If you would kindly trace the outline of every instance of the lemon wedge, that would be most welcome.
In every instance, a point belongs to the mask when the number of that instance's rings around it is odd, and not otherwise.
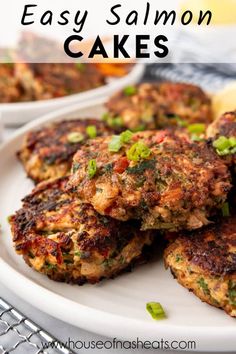
[[[211,24],[216,25],[229,25],[236,24],[236,0],[225,0],[221,1],[217,0],[191,0],[187,1],[183,1],[181,7],[181,11],[191,10],[194,16],[193,23],[198,23],[200,10],[205,11],[209,10],[213,13]]]
[[[212,97],[213,109],[214,117],[217,119],[221,115],[226,112],[234,110],[236,110],[236,81],[228,85],[222,90],[218,92]]]

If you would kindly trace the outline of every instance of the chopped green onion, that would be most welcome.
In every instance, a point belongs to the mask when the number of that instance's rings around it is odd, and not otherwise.
[[[191,134],[191,140],[194,141],[199,141],[197,142],[201,141],[205,140],[198,135],[196,134]]]
[[[108,146],[109,151],[112,152],[118,152],[124,144],[129,142],[133,135],[133,134],[131,131],[127,130],[124,132],[123,132],[119,135],[113,135],[111,140]]]
[[[204,133],[206,128],[206,125],[202,123],[196,123],[188,125],[187,129],[189,133],[198,134]]]
[[[150,302],[146,304],[146,308],[148,312],[149,312],[153,319],[158,320],[166,318],[166,315],[164,310],[161,304],[157,302]]]
[[[236,147],[236,137],[231,137],[228,139],[231,147]]]
[[[213,147],[215,147],[218,154],[218,155],[222,156],[236,153],[236,138],[234,137],[232,137],[228,138],[224,136],[221,136],[213,142]]]
[[[97,167],[96,160],[93,159],[89,161],[88,166],[88,174],[89,178],[91,178],[92,179],[95,175],[97,171]]]
[[[137,132],[144,131],[146,129],[146,125],[144,124],[140,124],[140,125],[132,129],[133,132]]]
[[[96,137],[97,135],[97,130],[95,125],[91,125],[86,128],[86,132],[89,137],[90,139],[91,137],[91,139]]]
[[[82,72],[83,72],[85,68],[85,64],[83,63],[77,63],[75,64],[78,70]]]
[[[122,146],[122,144],[121,140],[120,135],[113,135],[111,140],[108,146],[108,150],[111,152],[118,152]]]
[[[134,86],[127,86],[123,91],[126,96],[131,96],[137,93],[137,88]]]
[[[227,202],[225,202],[222,207],[222,209],[221,207],[223,217],[227,217],[230,216],[229,203]]]
[[[213,148],[214,146],[217,150],[222,151],[228,148],[230,145],[228,138],[227,138],[224,136],[220,136],[218,139],[213,142]]]
[[[127,130],[125,131],[120,134],[121,142],[124,143],[128,143],[132,137],[133,135],[133,133],[131,131]]]
[[[127,152],[127,158],[132,161],[138,161],[141,159],[145,159],[149,157],[151,153],[151,150],[141,141],[139,141],[137,142],[131,146],[131,147]]]
[[[175,119],[177,123],[178,126],[181,127],[187,127],[188,125],[187,121],[182,119],[178,116],[174,116],[173,119]]]
[[[118,128],[123,126],[123,119],[120,117],[119,116],[115,117],[110,116],[109,113],[105,113],[102,117],[102,120],[106,122],[108,126],[114,128]]]
[[[67,139],[69,142],[69,143],[73,144],[81,142],[84,140],[84,137],[82,133],[78,132],[72,132],[68,134]]]

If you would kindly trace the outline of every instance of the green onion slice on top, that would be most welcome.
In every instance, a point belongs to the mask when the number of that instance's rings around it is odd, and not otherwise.
[[[119,116],[113,117],[108,113],[104,113],[102,117],[102,120],[107,123],[108,126],[114,128],[119,128],[123,126],[123,119],[120,117]]]
[[[121,140],[119,135],[113,135],[111,140],[108,146],[109,151],[112,152],[117,152],[121,149],[122,145]]]
[[[137,88],[134,86],[127,86],[123,91],[126,96],[131,96],[137,93]]]
[[[84,137],[82,133],[78,132],[72,132],[68,134],[67,137],[68,142],[72,144],[78,143],[83,141],[84,139]]]
[[[148,312],[149,312],[153,319],[158,320],[166,318],[166,315],[164,310],[161,304],[157,302],[150,302],[146,304],[146,308]]]
[[[206,126],[204,123],[196,123],[188,125],[187,129],[189,133],[197,134],[201,134],[205,132]]]
[[[136,162],[142,159],[145,159],[149,157],[151,153],[151,151],[142,141],[138,141],[130,147],[126,154],[127,154],[127,158],[132,161],[136,161]]]
[[[112,152],[118,152],[124,144],[129,142],[133,135],[133,134],[131,131],[127,130],[124,132],[123,132],[119,135],[113,135],[111,140],[108,146],[109,151]]]
[[[127,130],[125,131],[120,134],[121,142],[124,143],[128,143],[132,137],[133,135],[133,133],[131,131]]]
[[[236,138],[234,137],[232,137],[228,138],[224,136],[221,136],[213,142],[213,147],[216,148],[218,155],[222,156],[236,153]]]
[[[97,135],[97,130],[95,125],[90,125],[86,128],[86,132],[89,137],[90,138],[92,139],[96,137]]]
[[[97,167],[96,160],[93,159],[89,161],[88,166],[88,170],[87,168],[88,175],[90,179],[94,177],[97,171]]]

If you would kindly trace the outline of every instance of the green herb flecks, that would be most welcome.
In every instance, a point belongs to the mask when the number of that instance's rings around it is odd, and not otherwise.
[[[178,253],[175,258],[176,263],[177,262],[179,262],[183,261],[182,255],[181,257]]]
[[[30,250],[28,253],[29,258],[34,259],[35,257],[35,256]]]
[[[57,160],[57,156],[56,154],[52,154],[48,156],[45,156],[43,159],[43,161],[49,166],[51,166],[55,164]]]
[[[144,176],[140,176],[139,180],[136,182],[136,187],[139,188],[143,186],[146,180],[146,177]]]
[[[221,209],[223,217],[227,217],[231,215],[230,214],[229,203],[227,202],[225,202],[222,207]]]
[[[112,171],[113,169],[113,163],[110,163],[103,166],[104,173],[105,172],[107,172],[108,173]]]
[[[235,306],[236,306],[236,282],[235,282],[231,280],[230,280],[228,284],[228,296],[231,304]]]
[[[57,268],[57,265],[56,265],[49,263],[45,263],[45,267],[49,270],[53,270]]]
[[[90,252],[86,251],[77,250],[77,252],[76,250],[74,254],[77,258],[78,257],[81,259],[85,259],[90,257]]]
[[[107,258],[109,259],[105,259],[102,263],[102,266],[105,268],[111,268],[114,264],[114,259],[110,258]]]
[[[74,173],[80,168],[81,164],[76,162],[74,163],[73,164],[72,169],[72,173]]]
[[[142,161],[138,164],[132,167],[127,168],[127,173],[132,174],[141,174],[145,171],[149,169],[154,169],[155,167],[156,161],[153,159],[150,160]]]
[[[205,295],[210,295],[210,291],[208,287],[208,285],[205,281],[204,278],[200,278],[197,282],[199,286],[203,291]]]

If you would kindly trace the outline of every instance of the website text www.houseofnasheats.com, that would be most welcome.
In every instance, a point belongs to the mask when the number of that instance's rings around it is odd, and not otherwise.
[[[67,348],[71,350],[91,349],[102,350],[133,350],[137,349],[156,350],[196,350],[197,346],[196,342],[194,340],[178,341],[177,340],[169,341],[163,339],[152,341],[146,341],[142,340],[137,337],[136,340],[130,341],[122,341],[115,338],[106,341],[98,340],[85,341],[68,338],[69,339],[63,342],[59,341],[55,341],[47,343],[42,343],[42,349],[60,349]]]

